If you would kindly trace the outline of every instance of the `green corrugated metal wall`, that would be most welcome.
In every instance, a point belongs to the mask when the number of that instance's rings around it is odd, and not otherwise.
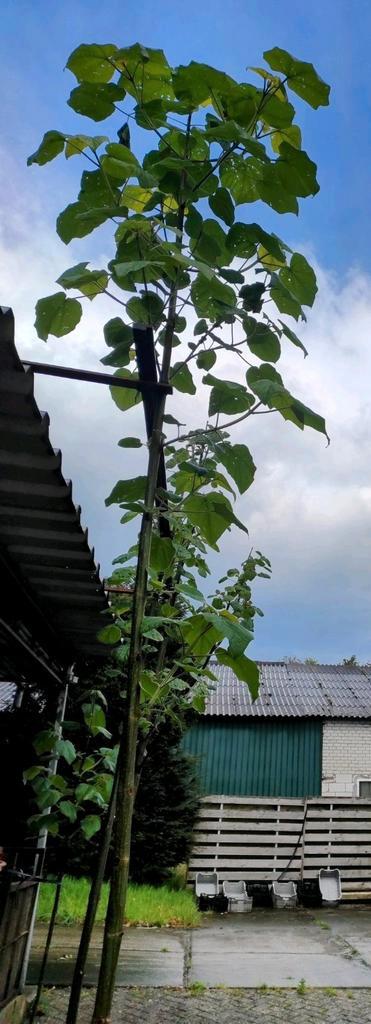
[[[195,723],[185,734],[182,745],[184,750],[198,759],[202,793],[215,795],[304,797],[321,795],[322,723],[317,720],[228,720],[215,718]]]

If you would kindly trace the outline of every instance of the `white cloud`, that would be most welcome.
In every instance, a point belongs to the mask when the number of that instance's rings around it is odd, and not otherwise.
[[[369,452],[371,432],[370,380],[371,376],[371,278],[353,269],[343,281],[319,267],[320,294],[307,326],[299,329],[310,355],[306,361],[287,341],[280,369],[285,382],[298,397],[326,416],[331,442],[329,449],[322,435],[307,430],[302,433],[276,415],[259,416],[236,429],[235,439],[250,445],[258,470],[254,485],[238,503],[237,513],[249,525],[250,543],[272,558],[273,582],[259,585],[256,592],[267,614],[257,633],[256,655],[276,658],[288,653],[309,654],[335,660],[355,651],[365,659],[371,656],[371,478]],[[87,305],[83,320],[73,336],[50,340],[47,346],[36,338],[33,326],[35,300],[53,291],[55,278],[66,267],[92,254],[96,265],[107,258],[104,233],[66,248],[57,238],[43,212],[42,193],[25,188],[26,176],[5,159],[2,171],[14,189],[0,222],[0,256],[2,267],[2,303],[12,305],[16,316],[16,341],[21,356],[96,369],[103,351],[102,324],[116,313],[108,299]],[[119,527],[117,510],[104,509],[104,498],[118,477],[143,472],[146,452],[124,452],[115,445],[124,432],[144,437],[142,409],[121,416],[103,387],[38,377],[35,397],[50,412],[52,441],[63,449],[65,475],[73,478],[75,500],[83,503],[84,517],[90,527],[90,539],[107,573],[111,558],[128,544],[128,532]],[[235,531],[223,539],[220,558],[212,557],[213,569],[221,575],[225,567],[244,558],[248,545],[246,536]],[[182,420],[187,403],[187,419],[193,426],[200,423],[199,399],[181,395],[172,400],[171,408]]]

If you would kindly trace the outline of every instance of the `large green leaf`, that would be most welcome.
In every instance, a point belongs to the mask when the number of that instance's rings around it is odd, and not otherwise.
[[[163,318],[164,304],[163,300],[154,292],[147,291],[142,293],[141,297],[137,296],[133,296],[126,305],[127,314],[131,320],[150,325],[157,329]]]
[[[200,213],[195,206],[189,204],[187,214],[185,221],[185,229],[189,236],[193,238],[198,238],[201,232],[203,224],[203,219]]]
[[[281,269],[279,275],[280,280],[284,286],[294,297],[300,304],[312,306],[317,292],[316,276],[313,270],[303,255],[298,253],[294,253],[291,259],[290,266]]]
[[[254,122],[258,114],[258,110],[261,106],[262,95],[260,90],[248,83],[241,83],[233,88],[224,101],[223,106],[227,118],[235,121],[240,125],[246,128],[250,134]]]
[[[231,228],[227,237],[227,246],[233,255],[247,258],[253,255],[258,244],[262,245],[265,250],[276,259],[280,261],[284,260],[284,253],[276,236],[265,231],[257,224],[245,224],[241,222],[237,222]]]
[[[102,643],[108,645],[113,645],[119,643],[121,638],[121,632],[119,627],[113,623],[106,626],[98,632],[97,639]]]
[[[133,389],[118,387],[112,386],[110,388],[111,396],[120,410],[125,411],[140,403],[142,400],[142,396],[140,392]],[[138,378],[128,370],[124,368],[120,368],[114,376],[118,376],[130,380],[137,380]]]
[[[229,652],[232,657],[238,657],[243,654],[246,648],[253,638],[253,632],[240,623],[236,617],[227,611],[225,614],[204,613],[205,620],[210,623],[218,633],[221,639],[227,639],[229,643]]]
[[[135,437],[128,437],[121,439],[118,443],[118,445],[123,448],[140,448],[143,446],[141,440]]]
[[[115,346],[113,350],[100,360],[103,365],[118,367],[125,367],[129,365],[131,360],[130,358],[131,342],[129,341]]]
[[[237,382],[219,379],[208,373],[203,379],[203,383],[212,387],[209,402],[209,415],[213,416],[221,412],[230,415],[232,415],[247,411],[254,403],[253,399],[244,386]]]
[[[112,177],[117,179],[122,183],[132,176],[138,176],[141,170],[141,166],[134,155],[131,150],[119,143],[109,143],[106,148],[106,154],[102,159],[102,167],[105,172]]]
[[[283,384],[282,377],[270,364],[264,364],[259,367],[252,367],[247,371],[246,376],[249,385],[260,400],[270,408],[275,409],[280,412],[284,419],[293,422],[298,428],[303,430],[306,425],[322,433],[329,441],[324,418],[293,397]]]
[[[271,298],[275,303],[280,312],[291,315],[297,320],[301,319],[305,320],[305,315],[299,302],[284,285],[280,278],[276,274],[272,274],[270,292]]]
[[[80,302],[76,299],[66,298],[64,292],[59,292],[39,300],[36,305],[36,313],[35,326],[38,336],[45,342],[50,334],[57,337],[61,337],[73,331],[80,320],[82,315],[82,308]]]
[[[113,44],[81,44],[72,52],[67,62],[66,66],[75,76],[79,82],[105,83],[110,81],[114,74],[115,69],[113,65],[109,62],[109,58],[113,58],[117,52],[117,46]]]
[[[130,209],[138,213],[142,213],[152,198],[152,192],[150,189],[144,188],[138,185],[132,185],[130,184],[125,187],[121,193],[122,203]]]
[[[220,174],[222,183],[225,188],[230,190],[233,199],[236,204],[242,204],[256,201],[259,197],[258,183],[265,166],[265,164],[254,157],[245,158],[237,154],[233,153],[226,159],[222,165]]]
[[[250,367],[246,373],[247,383],[252,390],[264,404],[273,405],[276,394],[280,400],[284,396],[286,404],[291,398],[289,393],[284,387],[282,378],[275,368],[268,364],[264,364],[258,367]]]
[[[272,181],[278,185],[278,187],[294,196],[306,197],[318,193],[319,189],[319,185],[316,176],[317,166],[308,156],[306,152],[295,148],[285,141],[280,144],[280,155],[278,160],[272,169]],[[265,180],[265,176],[263,176],[263,183]],[[266,173],[269,175],[269,169]]]
[[[77,754],[76,749],[73,743],[69,740],[63,739],[59,739],[56,743],[55,748],[55,752],[58,757],[62,757],[68,764],[72,764],[76,758]]]
[[[74,238],[80,238],[86,236],[96,227],[104,223],[107,219],[107,215],[102,209],[87,211],[85,205],[79,202],[76,202],[67,206],[59,215],[57,219],[56,226],[57,232],[62,241],[67,244]]]
[[[64,150],[66,136],[58,131],[51,130],[45,133],[41,142],[37,150],[27,158],[27,165],[29,166],[35,163],[39,165],[43,165],[52,160]]]
[[[82,262],[67,270],[57,279],[57,283],[67,290],[70,288],[77,289],[91,300],[98,294],[103,292],[107,286],[108,280],[108,273],[104,270],[87,270],[88,262]]]
[[[175,389],[181,392],[192,395],[196,393],[196,387],[191,373],[188,366],[183,362],[176,362],[171,370],[170,379],[172,384]]]
[[[66,136],[65,155],[67,159],[75,155],[81,155],[85,149],[89,148],[96,152],[97,150],[103,143],[108,141],[108,136],[97,136],[93,137],[79,134],[74,136],[70,135]]]
[[[273,128],[290,128],[292,120],[295,115],[295,111],[292,105],[284,96],[272,95],[267,94],[262,105],[262,117],[265,124],[269,125]]]
[[[192,525],[197,526],[201,534],[210,545],[217,548],[216,542],[229,526],[236,525],[248,534],[247,528],[235,516],[231,505],[227,498],[221,493],[204,494],[195,493],[186,498],[183,506],[187,516]]]
[[[297,399],[293,398],[292,401],[292,412],[295,417],[300,422],[295,424],[298,425],[302,424],[303,427],[307,426],[325,435],[329,443],[330,440],[326,428],[325,419],[320,415],[316,413]]]
[[[293,182],[291,182],[290,190],[288,190],[286,184],[283,183],[278,160],[275,164],[272,164],[266,168],[257,185],[258,196],[268,205],[281,214],[288,212],[297,214],[299,209],[294,188]]]
[[[194,583],[189,583],[181,582],[175,586],[176,591],[181,594],[191,599],[191,600],[203,603],[205,599],[204,600],[204,596],[197,588]]]
[[[74,803],[70,800],[66,800],[59,803],[59,811],[63,814],[68,818],[71,823],[75,822],[77,818],[77,809]]]
[[[283,73],[286,78],[291,89],[315,109],[322,105],[328,105],[330,88],[320,77],[311,63],[299,60],[283,49],[276,47],[264,52],[264,58],[272,69]]]
[[[235,215],[234,206],[229,193],[226,188],[219,188],[213,195],[208,198],[209,205],[215,215],[224,221],[229,226],[233,225]]]
[[[101,826],[101,818],[97,815],[88,815],[82,819],[81,824],[81,829],[88,840],[94,835],[98,832]]]
[[[212,349],[206,350],[200,352],[197,357],[197,364],[198,368],[209,371],[216,362],[216,354]]]
[[[209,280],[202,274],[198,274],[191,288],[191,297],[195,307],[196,312],[199,317],[206,317],[213,320],[226,313],[231,313],[236,304],[236,296],[234,290],[230,286],[223,284],[216,278]]]
[[[240,290],[239,295],[242,300],[243,309],[258,313],[261,311],[264,293],[265,291],[265,285],[260,282],[256,281],[252,284],[244,285]]]
[[[243,444],[232,444],[225,442],[220,442],[214,446],[214,450],[217,460],[221,462],[236,484],[240,493],[244,493],[251,485],[254,479],[256,469],[249,449]]]
[[[301,132],[298,125],[292,125],[282,129],[282,131],[275,131],[270,138],[272,148],[274,152],[279,153],[282,143],[287,142],[294,148],[301,149]]]
[[[121,480],[117,482],[108,498],[105,501],[106,506],[110,505],[114,503],[120,504],[144,499],[147,480],[147,476],[140,476],[135,478],[126,480]]]
[[[226,96],[236,84],[229,76],[205,64],[192,61],[188,66],[181,65],[176,69],[173,80],[175,95],[190,110],[196,109],[207,101],[215,90]]]
[[[118,205],[120,195],[119,191],[103,174],[101,170],[90,172],[83,172],[81,180],[81,187],[77,202],[71,204],[57,217],[57,232],[59,236],[66,244],[76,237],[83,237],[116,213],[115,202],[117,202],[117,213],[125,214],[124,206],[120,211]]]
[[[68,100],[68,104],[74,111],[95,121],[99,122],[105,119],[115,112],[115,104],[120,102],[125,96],[125,90],[114,83],[106,84],[94,84],[85,82],[72,90]]]
[[[259,692],[260,675],[258,665],[243,654],[236,658],[231,656],[231,654],[222,648],[219,648],[216,653],[216,657],[219,664],[230,667],[240,681],[247,683],[251,696],[253,701],[257,699]]]
[[[121,49],[115,54],[115,64],[122,72],[122,79],[128,92],[137,102],[140,97],[140,104],[146,107],[155,100],[172,102],[175,98],[171,80],[171,70],[163,51],[146,47],[137,43]]]
[[[298,337],[282,320],[278,319],[278,322],[281,326],[282,332],[294,345],[302,350],[305,356],[309,355],[304,345]]]
[[[106,323],[103,329],[104,337],[106,345],[110,347],[114,347],[119,345],[128,343],[129,345],[133,343],[133,336],[132,327],[124,323],[120,317],[114,317]]]
[[[277,336],[264,322],[260,322],[251,317],[245,317],[243,321],[243,325],[246,332],[246,339],[251,352],[263,361],[273,362],[277,362],[281,353],[281,348],[279,340]]]
[[[186,643],[192,654],[197,657],[206,657],[212,649],[219,638],[219,632],[212,626],[211,622],[207,622],[202,614],[198,613],[181,622],[180,629],[185,639]]]
[[[100,734],[107,735],[105,714],[103,708],[97,703],[90,703],[82,704],[82,710],[85,723],[93,736]]]
[[[295,114],[294,107],[285,99],[276,95],[268,95],[263,104],[262,113],[265,122],[270,126],[277,128],[285,128],[290,126]]]
[[[195,240],[191,245],[191,253],[196,252],[197,258],[214,267],[229,261],[230,257],[229,253],[226,247],[226,236],[222,228],[215,220],[207,218],[203,221],[202,230]]]
[[[175,551],[171,538],[161,537],[157,534],[153,534],[151,540],[150,563],[150,567],[157,573],[165,573],[169,572],[173,564],[175,556]]]

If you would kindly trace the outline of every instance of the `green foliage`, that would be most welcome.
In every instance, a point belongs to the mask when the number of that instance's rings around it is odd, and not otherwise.
[[[120,410],[127,415],[143,399],[140,391],[115,386],[114,377],[137,383],[139,370],[133,338],[133,322],[153,329],[156,364],[162,381],[184,396],[185,410],[196,395],[195,412],[210,388],[208,413],[193,430],[165,412],[165,400],[159,400],[156,425],[148,445],[148,472],[115,484],[105,504],[119,504],[124,523],[141,516],[140,542],[115,560],[114,579],[125,591],[112,607],[99,635],[103,644],[116,648],[115,657],[124,691],[140,703],[139,735],[144,747],[163,722],[179,723],[187,708],[202,711],[212,672],[209,665],[212,656],[230,667],[257,697],[259,671],[245,653],[253,638],[254,615],[262,613],[252,602],[251,585],[256,576],[270,577],[270,563],[258,552],[247,556],[238,570],[231,570],[207,600],[199,590],[199,580],[208,576],[207,554],[230,529],[249,530],[234,512],[235,490],[245,494],[255,478],[254,458],[245,442],[250,416],[277,413],[299,429],[310,428],[327,436],[324,418],[290,393],[276,367],[284,339],[307,353],[301,339],[276,313],[305,321],[304,307],[312,307],[317,289],[315,274],[305,258],[255,222],[235,221],[235,207],[264,202],[274,223],[279,215],[299,212],[299,201],[318,192],[317,168],[303,147],[292,101],[295,94],[315,108],[328,103],[329,89],[312,66],[277,48],[265,52],[268,68],[253,68],[253,80],[240,81],[199,61],[172,69],[163,51],[138,44],[126,47],[94,43],[77,46],[66,65],[78,80],[68,102],[77,113],[102,122],[124,107],[128,122],[104,136],[67,135],[56,131],[47,133],[28,163],[45,164],[63,152],[67,158],[78,152],[85,163],[78,195],[57,218],[57,232],[64,243],[86,236],[108,221],[115,236],[108,266],[94,271],[85,261],[68,269],[57,280],[63,290],[38,301],[35,324],[39,337],[62,336],[75,328],[82,314],[79,295],[98,302],[102,293],[121,306],[122,316],[111,318],[102,329],[109,352],[102,364],[115,367],[110,395]],[[92,843],[109,796],[109,777],[114,767],[100,745],[104,736],[112,752],[118,739],[100,690],[85,695],[80,709],[95,755],[65,760],[70,775],[67,789],[58,789],[44,769],[57,738],[45,729],[37,751],[42,766],[30,780],[38,807],[37,825],[49,805],[53,830],[68,824]],[[164,455],[167,486],[158,486],[158,465]],[[152,792],[151,817],[157,800],[149,775],[142,792]],[[122,447],[140,447],[130,433],[119,442]],[[236,444],[229,432],[236,422],[240,425]],[[149,147],[142,160],[141,131]],[[189,316],[198,318],[191,335]],[[78,808],[74,824],[71,806]],[[132,594],[137,593],[132,615]]]
[[[36,316],[35,325],[38,335],[41,339],[46,341],[49,335],[52,334],[57,337],[61,337],[71,332],[76,326],[81,319],[82,311],[81,305],[77,299],[72,299],[66,298],[64,292],[59,292],[44,299],[38,301],[36,307]]]

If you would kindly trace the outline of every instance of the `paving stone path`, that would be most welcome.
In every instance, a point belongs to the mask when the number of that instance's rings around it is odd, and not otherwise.
[[[287,990],[249,991],[236,989],[224,990],[212,989],[202,992],[144,988],[146,989],[120,989],[116,991],[111,1024],[161,1024],[248,1024],[304,1024],[352,1024],[371,1024],[371,989],[307,991],[303,994]],[[44,1014],[40,1019],[44,1024],[64,1024],[68,997],[67,990],[45,990],[42,1007]],[[92,989],[83,989],[78,1024],[90,1024],[94,995]]]

